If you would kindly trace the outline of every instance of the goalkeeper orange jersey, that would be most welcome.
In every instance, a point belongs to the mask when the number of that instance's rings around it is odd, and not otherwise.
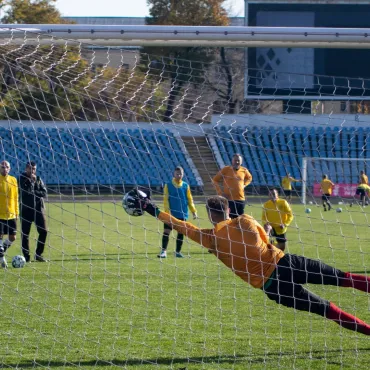
[[[18,188],[17,179],[14,177],[9,175],[5,176],[0,175],[0,219],[4,220],[8,220],[17,218],[19,214],[18,193]]]
[[[244,167],[240,166],[238,170],[234,170],[233,166],[226,166],[216,174],[217,175],[213,178],[213,182],[217,192],[220,195],[225,195],[228,200],[245,200],[244,187],[250,184],[252,180],[252,176],[248,170]],[[219,185],[222,181],[223,191]]]
[[[172,225],[174,229],[206,248],[237,275],[244,280],[256,288],[261,288],[266,282],[274,271],[278,262],[285,255],[282,251],[268,242],[268,237],[262,226],[252,217],[244,214],[234,219],[229,219],[219,223],[212,229],[201,229],[191,223],[179,220],[169,214],[164,212],[159,212],[158,219],[167,224]]]

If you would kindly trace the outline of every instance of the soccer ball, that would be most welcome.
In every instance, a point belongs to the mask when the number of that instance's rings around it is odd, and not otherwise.
[[[23,268],[25,266],[26,262],[25,258],[21,255],[17,255],[12,258],[12,266],[15,268]]]
[[[142,208],[140,203],[140,199],[144,199],[148,198],[147,194],[142,191],[137,189],[133,189],[124,195],[122,202],[123,209],[131,216],[138,217],[136,216],[141,216],[144,214],[144,210]]]
[[[310,212],[311,214],[311,209],[310,208],[306,208],[305,211],[305,213],[309,214]]]
[[[314,203],[311,201],[307,202],[311,205]]]
[[[341,213],[342,212],[342,208],[337,208],[336,211],[337,213]]]

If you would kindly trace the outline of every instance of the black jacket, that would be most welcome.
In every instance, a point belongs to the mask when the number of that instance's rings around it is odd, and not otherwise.
[[[28,209],[35,209],[40,211],[44,209],[44,198],[47,194],[47,190],[45,185],[42,180],[39,176],[36,177],[36,181],[34,182],[29,178],[25,172],[21,174],[19,181],[20,187],[20,202],[21,208]]]

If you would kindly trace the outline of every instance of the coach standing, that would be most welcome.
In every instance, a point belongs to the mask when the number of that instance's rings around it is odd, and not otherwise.
[[[44,249],[47,233],[44,199],[47,194],[46,188],[41,178],[36,175],[37,167],[35,162],[31,161],[26,164],[25,172],[21,174],[20,179],[21,201],[21,219],[22,241],[22,247],[23,255],[28,263],[30,260],[30,255],[29,238],[32,222],[35,222],[38,234],[38,238],[36,251],[34,259],[38,262],[47,262],[42,256]]]
[[[245,201],[245,197],[244,188],[252,182],[252,176],[247,168],[241,166],[243,160],[240,154],[235,153],[232,158],[232,165],[222,168],[212,180],[218,194],[227,198],[229,203],[230,213],[230,218],[236,218],[244,213]],[[220,186],[220,181],[222,183],[223,191]]]

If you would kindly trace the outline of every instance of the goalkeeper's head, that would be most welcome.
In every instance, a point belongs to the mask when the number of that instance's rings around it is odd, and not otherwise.
[[[207,199],[207,201],[206,206],[208,215],[210,222],[214,225],[227,219],[229,219],[229,211],[230,213],[228,201],[225,197],[219,196],[215,196]]]

